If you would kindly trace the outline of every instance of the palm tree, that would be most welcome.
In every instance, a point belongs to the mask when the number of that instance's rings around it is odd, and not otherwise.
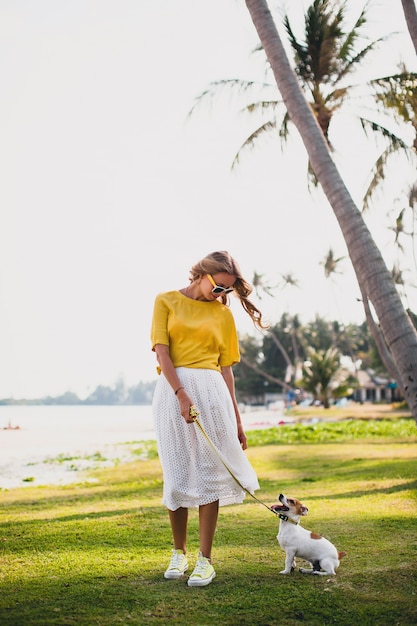
[[[289,322],[291,326],[289,330],[291,337],[294,359],[294,364],[291,360],[287,352],[282,343],[272,329],[268,330],[269,335],[281,353],[287,365],[285,380],[286,384],[293,380],[295,375],[301,365],[298,351],[297,338],[297,319],[289,317]],[[298,287],[298,281],[292,272],[280,274],[281,280],[279,284],[274,287],[268,283],[262,274],[259,274],[255,271],[253,275],[252,282],[256,294],[259,299],[262,299],[262,292],[273,297],[273,288],[279,288],[284,289],[289,286]],[[248,359],[243,356],[242,361],[248,365]],[[259,367],[256,371],[260,371]]]
[[[288,272],[280,275],[282,280],[279,286],[283,289],[284,289],[289,286],[295,287],[299,287],[299,281],[296,277],[292,272]]]
[[[336,258],[332,248],[330,247],[324,259],[320,263],[324,269],[324,274],[326,279],[329,280],[330,287],[330,291],[332,298],[335,302],[337,306],[338,305],[336,296],[332,289],[333,285],[333,280],[336,275],[343,273],[339,269],[339,265],[346,257],[338,257]]]
[[[341,273],[338,268],[339,264],[343,261],[345,257],[341,257],[335,258],[335,256],[332,248],[330,247],[325,258],[321,263],[324,268],[325,278],[331,278],[335,274]]]
[[[329,401],[331,397],[336,397],[340,398],[352,394],[355,381],[351,373],[341,366],[340,358],[341,356],[338,350],[330,347],[327,351],[310,348],[308,351],[308,360],[304,362],[302,370],[302,378],[299,382],[301,387],[305,390],[313,394],[315,399],[319,400],[323,404],[324,408],[329,408]]]
[[[267,283],[265,279],[263,274],[258,274],[255,270],[254,272],[252,282],[256,294],[259,299],[262,299],[262,292],[272,297],[273,296],[272,291],[273,287]]]
[[[397,216],[395,220],[395,226],[390,226],[389,229],[393,231],[395,235],[395,244],[400,251],[403,252],[404,248],[400,239],[401,235],[405,234],[404,218],[405,208],[403,208]]]
[[[404,395],[417,422],[417,333],[405,309],[381,254],[372,237],[359,210],[354,203],[330,154],[327,142],[305,97],[295,74],[291,66],[269,9],[266,0],[245,0],[248,10],[272,69],[290,118],[298,130],[305,145],[312,167],[335,214],[345,240],[348,252],[362,292],[365,306],[373,305],[387,352],[391,356],[399,375],[398,382],[404,389]]]
[[[346,3],[333,0],[314,0],[306,14],[303,41],[296,37],[288,16],[284,16],[284,24],[294,56],[295,71],[299,79],[300,84],[328,144],[333,149],[332,129],[334,121],[342,114],[353,114],[365,132],[380,140],[381,151],[371,172],[364,198],[364,208],[368,207],[377,185],[383,181],[387,164],[391,155],[400,151],[412,158],[415,151],[398,132],[389,129],[393,122],[399,119],[407,121],[413,118],[413,106],[404,103],[405,95],[417,88],[417,74],[408,73],[404,68],[394,76],[382,77],[357,84],[349,80],[385,38],[381,38],[359,47],[360,41],[364,40],[363,31],[367,24],[367,3],[352,28],[346,24]],[[279,136],[284,143],[289,138],[292,125],[279,90],[274,82],[266,80],[261,83],[234,79],[214,82],[197,98],[194,108],[225,89],[246,93],[249,99],[244,108],[248,114],[261,120],[239,149],[233,161],[233,167],[237,164],[244,150],[253,147],[266,136]],[[314,172],[309,164],[310,180],[317,184]],[[417,97],[412,93],[409,100],[417,106]]]

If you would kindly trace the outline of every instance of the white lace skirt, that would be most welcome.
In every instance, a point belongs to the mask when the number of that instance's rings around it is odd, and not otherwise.
[[[242,503],[245,493],[228,472],[196,424],[187,424],[181,414],[178,400],[163,374],[161,374],[156,385],[153,400],[153,414],[159,454],[164,480],[163,503],[169,510],[175,510],[180,507],[189,508],[210,503],[219,500],[220,505]],[[182,384],[199,412],[198,419],[212,442],[224,457],[230,469],[244,487],[253,493],[259,486],[256,474],[242,449],[237,436],[236,417],[228,388],[220,372],[214,370],[187,368],[177,368],[177,373]]]

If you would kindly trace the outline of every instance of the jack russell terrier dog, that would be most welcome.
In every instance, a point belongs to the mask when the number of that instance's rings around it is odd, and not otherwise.
[[[279,544],[286,554],[285,569],[279,573],[284,574],[290,574],[292,570],[296,568],[295,556],[311,563],[312,569],[298,568],[301,573],[321,575],[335,575],[341,558],[346,556],[346,552],[338,552],[335,546],[329,541],[323,537],[307,530],[299,525],[300,516],[306,516],[309,509],[296,499],[288,498],[281,493],[278,498],[281,504],[272,505],[271,509],[280,517],[279,531],[277,537]]]

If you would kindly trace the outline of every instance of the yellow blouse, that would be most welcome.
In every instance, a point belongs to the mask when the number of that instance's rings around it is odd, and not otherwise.
[[[171,359],[175,367],[182,367],[212,369],[220,371],[222,367],[230,366],[240,361],[237,333],[233,316],[229,308],[217,300],[209,302],[194,300],[185,296],[177,290],[158,294],[155,300],[151,331],[152,351],[156,344],[168,345]]]

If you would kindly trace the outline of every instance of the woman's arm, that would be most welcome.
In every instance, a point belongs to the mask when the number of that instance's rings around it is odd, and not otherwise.
[[[172,388],[173,392],[177,391],[176,395],[180,405],[181,415],[183,416],[187,423],[193,423],[193,420],[190,416],[190,407],[194,404],[183,387],[179,379],[169,354],[169,346],[162,344],[156,344],[154,348],[159,365],[165,377]]]
[[[245,433],[242,425],[241,420],[239,409],[237,403],[235,393],[235,387],[234,376],[233,371],[231,366],[221,367],[221,372],[224,379],[229,390],[232,400],[235,412],[237,424],[238,436],[240,442],[243,450],[247,449],[247,441]]]

